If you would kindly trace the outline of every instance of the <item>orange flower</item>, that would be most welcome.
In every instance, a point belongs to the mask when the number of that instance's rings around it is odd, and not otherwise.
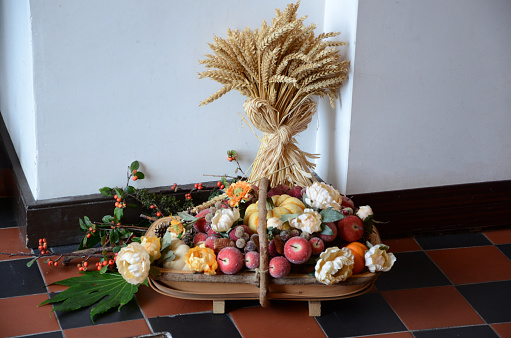
[[[209,275],[215,275],[218,265],[215,254],[213,250],[209,248],[207,248],[202,244],[189,250],[185,257],[186,264],[189,270],[197,272],[203,272]]]
[[[251,189],[251,185],[244,181],[239,181],[230,185],[226,193],[230,199],[228,204],[232,207],[233,207],[237,206],[241,201],[249,197],[249,193]]]
[[[172,238],[180,238],[185,231],[185,230],[180,219],[172,217],[171,216],[171,221],[167,231],[171,232],[172,236]]]

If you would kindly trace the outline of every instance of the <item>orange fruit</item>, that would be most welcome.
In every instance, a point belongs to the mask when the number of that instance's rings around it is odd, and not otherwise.
[[[351,242],[351,243],[346,246],[346,247],[350,249],[354,257],[354,261],[353,274],[358,274],[362,272],[364,270],[365,266],[365,253],[368,249],[368,247],[363,244],[359,242]]]

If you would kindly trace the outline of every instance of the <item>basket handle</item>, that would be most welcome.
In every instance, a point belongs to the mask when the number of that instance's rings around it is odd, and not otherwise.
[[[268,265],[268,246],[266,225],[267,211],[266,202],[269,183],[269,179],[265,177],[259,182],[259,190],[258,209],[259,213],[258,224],[259,245],[260,259],[259,275],[260,281],[259,285],[260,291],[260,303],[262,307],[267,307],[271,305],[268,296],[268,286],[269,282]]]

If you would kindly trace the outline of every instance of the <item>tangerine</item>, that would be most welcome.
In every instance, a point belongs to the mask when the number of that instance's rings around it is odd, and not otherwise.
[[[365,253],[368,249],[369,250],[367,246],[359,242],[350,242],[346,247],[350,249],[354,257],[354,261],[353,274],[358,274],[362,272],[364,270],[365,266]]]

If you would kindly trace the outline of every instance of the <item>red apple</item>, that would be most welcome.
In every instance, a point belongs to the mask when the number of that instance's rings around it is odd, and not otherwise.
[[[199,233],[196,233],[193,239],[194,246],[198,244],[200,242],[205,242],[208,236],[207,234],[201,232],[197,232]]]
[[[196,221],[193,225],[194,228],[199,232],[206,233],[207,231],[205,228],[205,227],[207,223],[204,216],[210,213],[210,211],[209,209],[205,209],[197,214],[195,217],[200,219]]]
[[[312,237],[309,241],[309,242],[311,245],[312,251],[312,255],[318,255],[324,251],[325,247],[324,241],[321,238],[317,237]]]
[[[280,278],[286,276],[290,273],[291,269],[291,265],[290,263],[285,257],[281,256],[277,256],[272,258],[269,263],[269,272],[272,277],[276,278]]]
[[[234,247],[225,247],[218,253],[217,258],[218,265],[221,271],[226,274],[234,274],[238,272],[243,268],[244,264],[244,257],[241,251]]]
[[[292,263],[297,264],[302,264],[309,260],[312,254],[312,249],[311,244],[307,240],[299,236],[290,238],[285,244],[284,249],[284,254],[287,259]]]
[[[331,235],[324,235],[319,233],[317,234],[325,243],[329,243],[333,241],[337,236],[338,234],[338,229],[336,223],[332,222],[328,223],[325,223],[325,225],[329,227],[332,230],[333,234]]]
[[[343,240],[349,242],[359,241],[362,237],[364,232],[364,228],[362,220],[358,217],[354,215],[349,215],[342,219],[337,222],[338,232],[338,236]]]
[[[260,263],[260,256],[259,252],[255,251],[250,251],[245,254],[245,266],[249,269],[255,269],[259,267]]]
[[[354,202],[349,198],[345,196],[341,196],[342,201],[341,206],[342,207],[344,208],[349,207],[353,209],[354,207]]]
[[[220,235],[214,234],[209,236],[208,236],[205,241],[205,246],[213,250],[214,250],[214,243],[215,239],[220,238]]]

